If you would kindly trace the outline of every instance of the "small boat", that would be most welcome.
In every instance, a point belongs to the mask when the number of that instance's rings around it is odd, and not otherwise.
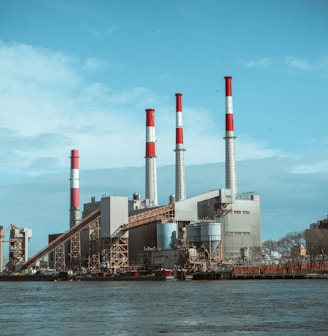
[[[163,267],[153,270],[154,276],[157,277],[165,277],[166,281],[174,281],[176,280],[174,274],[172,273],[174,273],[172,269],[169,269],[165,267]]]

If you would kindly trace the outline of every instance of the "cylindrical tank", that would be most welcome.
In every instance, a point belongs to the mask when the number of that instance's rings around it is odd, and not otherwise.
[[[199,242],[201,241],[201,237],[200,226],[199,224],[188,224],[186,227],[187,237],[187,241],[190,243]]]
[[[171,204],[175,203],[175,195],[170,195],[169,199],[169,203]]]
[[[172,249],[174,244],[176,243],[177,235],[177,223],[173,222],[175,223],[161,223],[157,224],[157,247],[163,250],[168,250]]]
[[[212,251],[216,249],[216,248],[219,244],[221,240],[221,223],[202,223],[201,225],[200,223],[201,231],[201,239],[202,243],[212,250]]]
[[[249,257],[249,252],[247,247],[244,247],[240,249],[241,254],[241,258],[246,259]]]
[[[140,194],[136,192],[134,192],[133,195],[133,200],[140,200]]]

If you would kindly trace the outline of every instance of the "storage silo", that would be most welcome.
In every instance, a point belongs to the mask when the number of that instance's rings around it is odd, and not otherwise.
[[[187,242],[190,244],[195,243],[199,243],[201,240],[201,229],[199,224],[188,224],[186,226]]]
[[[217,223],[211,222],[209,223],[203,223],[200,225],[201,241],[206,247],[212,251],[214,251],[218,246],[221,240],[221,223]]]
[[[168,250],[172,249],[177,239],[177,223],[173,222],[174,223],[159,223],[156,228],[157,230],[157,247],[163,250]]]

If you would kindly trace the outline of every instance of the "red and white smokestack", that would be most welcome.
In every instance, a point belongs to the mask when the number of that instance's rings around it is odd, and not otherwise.
[[[76,225],[80,220],[80,202],[79,179],[79,159],[78,150],[74,149],[75,150],[71,150],[71,161],[70,184],[70,228]]]
[[[230,189],[232,194],[232,202],[236,198],[237,194],[236,169],[234,141],[236,137],[234,135],[233,109],[232,94],[232,85],[231,83],[233,77],[229,76],[224,77],[225,81],[225,91],[226,95],[225,100],[226,124],[225,142],[226,148],[226,189]]]
[[[185,173],[184,172],[184,152],[185,150],[183,144],[183,136],[182,101],[182,93],[175,93],[176,99],[176,146],[175,150],[176,154],[176,164],[175,187],[175,200],[178,201],[186,199]]]
[[[155,121],[154,117],[155,109],[146,109],[146,158],[146,171],[145,196],[146,200],[149,200],[149,206],[157,206],[158,203],[157,198],[157,183],[156,160],[156,154],[155,131]]]

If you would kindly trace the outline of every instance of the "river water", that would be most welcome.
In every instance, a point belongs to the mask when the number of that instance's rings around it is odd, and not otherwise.
[[[164,335],[197,335],[201,336],[214,335],[328,335],[328,279],[316,280],[261,280],[173,281],[160,282],[150,281],[136,282],[126,281],[104,282],[0,282],[0,335],[52,335],[56,336],[65,335],[145,335],[149,336]]]

